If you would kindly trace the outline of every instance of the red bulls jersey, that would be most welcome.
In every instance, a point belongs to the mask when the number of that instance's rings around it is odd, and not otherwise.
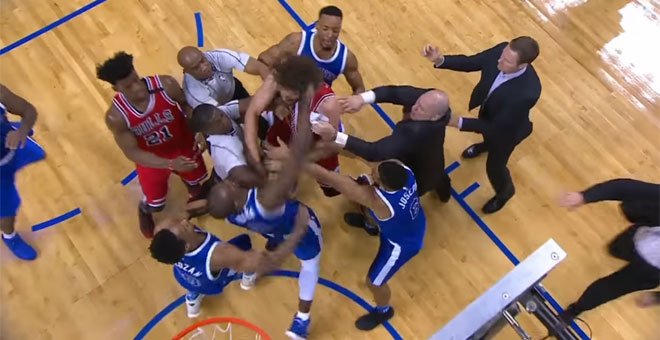
[[[113,99],[113,104],[123,116],[129,128],[135,136],[140,149],[153,153],[160,157],[167,158],[173,158],[181,154],[181,150],[192,150],[194,146],[194,137],[187,124],[185,115],[179,104],[168,96],[158,76],[144,77],[150,94],[149,103],[145,112],[139,112],[127,99],[123,94],[117,93]]]

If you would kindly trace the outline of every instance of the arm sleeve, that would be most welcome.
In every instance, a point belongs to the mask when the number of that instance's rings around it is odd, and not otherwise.
[[[407,138],[405,131],[401,129],[397,126],[391,135],[374,142],[368,142],[353,136],[348,136],[348,138],[344,149],[370,162],[375,162],[390,159],[398,159],[403,158],[405,151],[415,147],[411,143],[410,138]]]
[[[508,44],[506,41],[501,43],[481,52],[470,56],[462,55],[446,55],[441,65],[434,65],[434,68],[454,70],[454,71],[471,72],[481,70],[486,62],[495,58],[498,58],[502,51]]]
[[[631,179],[614,179],[594,185],[583,192],[585,203],[591,203],[610,200],[615,201],[641,200],[656,201],[660,201],[660,184],[649,183]]]
[[[417,100],[420,96],[430,90],[418,88],[411,86],[399,86],[390,85],[386,86],[377,87],[372,90],[375,94],[377,104],[378,103],[389,103],[406,107],[411,107]]]

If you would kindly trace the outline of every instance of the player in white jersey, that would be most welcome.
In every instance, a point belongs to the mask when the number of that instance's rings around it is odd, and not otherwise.
[[[264,79],[270,72],[267,66],[245,53],[226,49],[219,49],[203,52],[193,46],[186,46],[179,51],[177,59],[184,72],[183,87],[187,101],[193,108],[204,103],[219,107],[232,100],[247,98],[249,94],[240,81],[233,74],[233,70],[238,70],[253,75],[259,75]]]

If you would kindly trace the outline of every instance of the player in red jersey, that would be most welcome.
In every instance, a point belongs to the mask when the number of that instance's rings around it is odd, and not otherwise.
[[[154,222],[152,213],[164,209],[168,187],[168,178],[172,172],[178,174],[187,186],[191,200],[197,199],[202,193],[201,183],[207,176],[206,169],[201,153],[205,144],[196,142],[193,134],[188,126],[187,120],[193,110],[187,103],[183,92],[177,81],[172,76],[151,76],[140,78],[134,68],[132,55],[120,51],[97,67],[97,77],[111,84],[116,93],[106,114],[106,124],[113,134],[116,142],[127,158],[136,163],[137,174],[144,196],[139,206],[140,230],[147,239],[153,236]]]
[[[252,98],[245,116],[245,137],[249,158],[256,163],[261,163],[261,158],[257,134],[257,119],[268,107],[274,110],[265,113],[271,125],[266,140],[272,146],[278,146],[278,138],[288,144],[295,134],[298,109],[298,102],[304,90],[305,85],[311,83],[315,86],[316,92],[311,102],[311,109],[310,120],[315,121],[322,120],[328,122],[339,130],[343,130],[340,118],[342,111],[332,89],[323,82],[322,73],[312,59],[300,56],[291,56],[275,67],[274,74],[269,75]],[[339,155],[335,152],[316,163],[331,171],[339,171]],[[330,186],[319,183],[325,195],[331,197],[340,193]]]

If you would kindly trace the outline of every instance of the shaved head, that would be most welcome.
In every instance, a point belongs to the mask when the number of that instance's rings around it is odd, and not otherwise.
[[[186,46],[179,50],[177,56],[177,60],[180,66],[183,68],[184,72],[189,74],[201,81],[210,78],[213,74],[212,66],[205,56],[203,52],[197,48],[192,46]]]
[[[236,205],[234,195],[234,189],[224,181],[213,186],[208,196],[208,206],[209,214],[213,217],[219,219],[225,218],[232,213],[236,212]]]
[[[184,68],[188,68],[194,65],[203,55],[202,51],[195,47],[191,46],[186,46],[179,50],[177,56],[177,60],[180,66]]]
[[[448,96],[444,91],[438,90],[430,90],[419,97],[415,105],[417,108],[413,110],[413,114],[412,118],[416,120],[435,120],[443,117],[449,111],[449,100]]]

